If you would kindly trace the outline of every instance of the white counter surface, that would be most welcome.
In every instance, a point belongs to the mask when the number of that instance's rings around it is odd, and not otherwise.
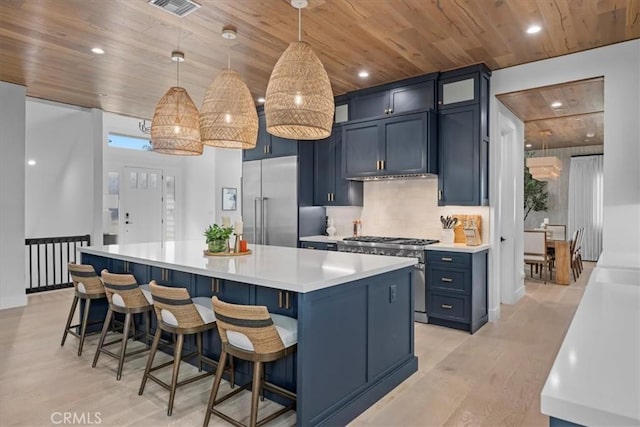
[[[416,264],[417,260],[413,258],[379,256],[272,246],[248,245],[253,253],[248,255],[223,257],[219,256],[204,256],[203,251],[206,247],[202,240],[189,241],[145,243],[124,245],[94,246],[77,248],[81,252],[170,269],[301,293],[309,292],[396,270]]]
[[[630,426],[640,426],[640,269],[614,269],[597,267],[593,272],[583,296],[541,394],[541,410],[544,414],[583,425]]]
[[[313,242],[330,243],[334,243],[340,241],[341,241],[346,237],[350,237],[345,235],[337,236],[333,236],[317,235],[313,235],[315,236],[311,236],[301,237],[299,239],[300,241]]]
[[[483,244],[475,246],[467,246],[466,244],[460,243],[446,244],[448,243],[437,243],[426,246],[426,251],[445,251],[456,252],[475,253],[483,251],[490,249],[491,245],[489,244]]]

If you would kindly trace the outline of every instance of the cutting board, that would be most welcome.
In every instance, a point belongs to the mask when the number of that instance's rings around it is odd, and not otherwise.
[[[472,219],[475,219],[476,228],[478,229],[478,235],[482,236],[482,215],[472,215],[456,214],[452,216],[458,219],[458,225],[454,229],[454,243],[466,243],[466,239],[464,231],[464,225],[466,220],[470,224]]]

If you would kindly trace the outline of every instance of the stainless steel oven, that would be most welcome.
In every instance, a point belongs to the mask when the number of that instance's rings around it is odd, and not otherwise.
[[[434,243],[438,243],[439,240],[368,236],[362,236],[358,237],[346,238],[342,241],[337,242],[338,251],[379,255],[411,257],[418,259],[418,263],[414,266],[414,277],[413,281],[414,289],[414,320],[418,322],[427,323],[428,319],[426,311],[427,304],[426,297],[425,258],[425,246]]]

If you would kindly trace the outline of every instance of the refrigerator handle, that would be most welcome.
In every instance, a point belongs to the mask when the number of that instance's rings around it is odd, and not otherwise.
[[[254,200],[254,229],[253,227],[254,235],[254,244],[258,244],[262,243],[258,241],[258,231],[257,226],[258,220],[257,222],[258,205],[258,201],[260,201],[260,197],[255,197]]]
[[[268,199],[267,197],[263,197],[262,200],[261,222],[262,238],[262,242],[263,246],[268,244],[267,239],[268,238],[267,231],[267,227],[265,226],[267,207],[266,203]]]

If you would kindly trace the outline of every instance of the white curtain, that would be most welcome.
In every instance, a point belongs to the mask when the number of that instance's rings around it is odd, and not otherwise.
[[[569,180],[569,203],[567,236],[571,237],[576,229],[584,226],[584,234],[582,242],[582,259],[596,261],[602,250],[603,202],[603,155],[598,155],[589,156],[571,157]]]

